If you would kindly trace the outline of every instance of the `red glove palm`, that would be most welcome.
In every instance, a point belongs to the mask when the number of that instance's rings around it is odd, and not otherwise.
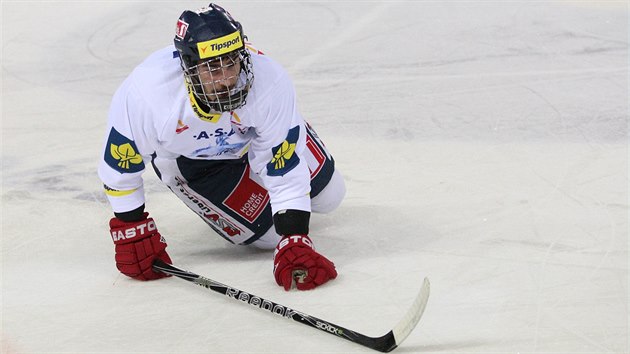
[[[277,244],[274,256],[274,273],[275,279],[278,285],[283,286],[286,291],[290,290],[295,278],[295,283],[298,290],[309,290],[325,283],[329,280],[336,278],[337,274],[334,264],[329,260],[315,251],[309,237],[305,235],[290,235],[285,237]]]
[[[126,222],[116,218],[111,218],[110,223],[111,235],[115,245],[115,259],[118,270],[122,273],[132,278],[140,280],[151,280],[168,276],[162,273],[153,271],[152,266],[155,259],[158,258],[167,263],[173,263],[165,250],[167,244],[158,231],[153,219],[148,217],[148,213],[145,212],[143,220],[132,222]]]

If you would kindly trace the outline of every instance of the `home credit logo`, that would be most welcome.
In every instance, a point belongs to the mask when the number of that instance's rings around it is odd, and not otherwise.
[[[249,178],[250,168],[248,165],[239,182],[232,192],[223,203],[227,207],[252,224],[263,211],[269,202],[269,196],[266,190],[256,182]]]

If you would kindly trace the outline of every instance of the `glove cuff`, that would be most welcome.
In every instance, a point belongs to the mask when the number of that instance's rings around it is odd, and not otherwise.
[[[110,221],[110,231],[113,242],[118,245],[123,244],[133,243],[155,234],[158,233],[156,224],[152,218],[147,218],[143,220],[134,222],[125,222],[117,218],[112,218]],[[146,218],[149,213],[144,213]]]
[[[278,212],[273,215],[273,223],[277,234],[282,235],[307,235],[309,231],[310,212],[300,210],[288,209],[278,211]]]

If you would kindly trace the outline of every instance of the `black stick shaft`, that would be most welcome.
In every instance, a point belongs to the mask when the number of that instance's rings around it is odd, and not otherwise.
[[[395,348],[397,344],[392,331],[380,337],[370,337],[350,330],[343,327],[307,314],[297,311],[288,307],[218,282],[191,272],[177,268],[160,260],[156,260],[153,266],[155,270],[186,280],[221,294],[235,300],[242,302],[283,317],[350,341],[381,352],[389,352]]]

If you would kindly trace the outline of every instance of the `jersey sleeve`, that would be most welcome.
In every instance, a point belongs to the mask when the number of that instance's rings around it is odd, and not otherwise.
[[[105,192],[114,212],[121,213],[133,210],[143,205],[145,201],[142,175],[146,167],[146,163],[150,163],[154,149],[150,146],[142,125],[143,116],[149,112],[143,112],[139,103],[140,96],[135,94],[131,79],[127,79],[113,96],[108,116],[107,133],[98,169],[98,175],[104,185]]]
[[[286,73],[282,72],[266,96],[262,98],[259,113],[260,118],[255,125],[256,138],[252,140],[248,156],[251,167],[260,177],[269,194],[273,214],[283,209],[292,209],[310,212],[310,173],[305,159],[303,155],[306,148],[306,133],[304,121],[297,108],[295,90],[291,81]]]

